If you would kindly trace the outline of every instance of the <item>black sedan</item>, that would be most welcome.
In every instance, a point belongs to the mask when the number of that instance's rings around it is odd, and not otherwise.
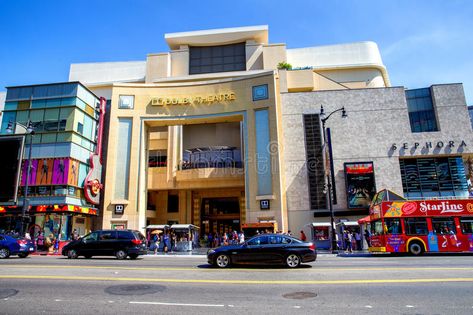
[[[297,267],[302,263],[315,261],[317,256],[314,243],[305,242],[289,236],[278,234],[265,234],[256,236],[242,244],[224,246],[209,250],[207,254],[208,263],[222,268],[226,268],[232,264],[284,264],[291,268]]]

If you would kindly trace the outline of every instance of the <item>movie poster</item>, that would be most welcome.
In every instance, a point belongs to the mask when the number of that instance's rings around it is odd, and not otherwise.
[[[39,159],[36,171],[36,185],[50,185],[52,181],[53,173],[53,159]]]
[[[36,172],[38,165],[38,160],[31,160],[30,163],[30,171],[28,183],[29,186],[37,184],[36,183]],[[26,182],[28,162],[26,159],[23,163],[22,167],[21,178],[21,186],[25,186]]]
[[[79,172],[79,162],[75,160],[70,159],[69,162],[69,168],[68,185],[77,186],[78,186]]]
[[[353,163],[344,163],[347,193],[347,203],[349,209],[368,209],[372,199],[376,193],[375,181],[373,163],[371,162],[357,162]]]
[[[52,183],[54,185],[63,185],[68,183],[69,163],[69,159],[67,158],[56,158],[54,161],[54,165]]]

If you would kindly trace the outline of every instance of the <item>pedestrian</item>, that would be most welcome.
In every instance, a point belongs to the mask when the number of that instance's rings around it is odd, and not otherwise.
[[[170,245],[170,239],[169,232],[165,232],[163,236],[163,249],[164,253],[167,253],[169,249]]]
[[[301,230],[300,233],[300,240],[304,241],[304,243],[307,239],[307,238],[303,230]]]
[[[42,232],[39,232],[39,234],[37,238],[36,245],[37,243],[37,250],[44,250],[44,237]]]
[[[78,238],[78,233],[77,229],[73,229],[73,231],[71,235],[72,240],[77,240]]]
[[[356,251],[357,250],[359,251],[362,250],[362,242],[361,235],[359,231],[358,230],[355,234],[356,247]]]
[[[353,249],[352,251],[352,246],[353,236],[350,230],[348,230],[347,233],[347,244],[346,244],[348,252],[351,253],[352,253]]]
[[[365,237],[365,239],[368,245],[368,247],[372,247],[371,246],[370,238],[371,234],[368,230],[369,229],[365,229],[364,235]]]
[[[245,242],[245,236],[243,231],[241,231],[239,235],[239,243],[242,244]]]

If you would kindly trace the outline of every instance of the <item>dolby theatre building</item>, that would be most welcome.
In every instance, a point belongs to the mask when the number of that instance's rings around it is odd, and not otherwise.
[[[328,222],[330,217],[327,189],[327,172],[333,180],[333,206],[336,219],[354,221],[368,214],[367,203],[377,190],[388,188],[408,198],[468,196],[469,158],[473,145],[472,132],[461,84],[437,85],[422,89],[407,90],[403,87],[391,87],[388,74],[375,43],[365,42],[292,49],[281,43],[269,43],[267,25],[165,34],[169,52],[149,54],[144,61],[76,64],[71,65],[69,80],[81,82],[97,95],[109,100],[108,136],[106,140],[106,173],[101,224],[103,228],[123,228],[142,229],[149,224],[195,224],[203,234],[241,229],[243,224],[266,223],[274,224],[276,229],[298,231],[314,222]],[[331,165],[325,153],[321,119],[344,106],[347,117],[342,119],[341,111],[333,113],[326,121],[333,161]],[[280,62],[291,64],[293,70],[277,69]],[[326,115],[320,116],[321,104]]]

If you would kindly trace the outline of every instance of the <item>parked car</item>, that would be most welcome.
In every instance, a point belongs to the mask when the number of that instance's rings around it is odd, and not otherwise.
[[[12,255],[17,255],[21,258],[26,258],[30,253],[34,252],[34,247],[33,243],[29,240],[22,238],[16,238],[8,235],[0,234],[0,259],[5,259]]]
[[[278,234],[265,234],[253,237],[243,244],[237,245],[232,245],[224,246],[209,250],[207,254],[208,263],[222,268],[226,268],[232,264],[284,264],[291,268],[297,267],[302,263],[315,261],[317,255],[314,243],[305,242],[290,236]]]
[[[78,240],[73,241],[63,247],[62,251],[62,255],[72,259],[78,258],[78,256],[83,256],[86,258],[90,258],[94,256],[115,256],[119,259],[124,259],[128,256],[131,259],[135,259],[140,255],[147,254],[146,239],[139,231],[133,230],[99,230],[88,234]]]

